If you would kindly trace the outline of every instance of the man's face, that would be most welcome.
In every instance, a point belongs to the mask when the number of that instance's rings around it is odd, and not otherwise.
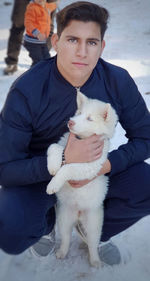
[[[72,20],[66,28],[62,31],[60,38],[55,34],[53,35],[52,40],[52,44],[57,53],[57,65],[58,69],[65,79],[70,82],[74,86],[82,86],[87,80],[91,74],[93,70],[96,65],[99,58],[100,57],[105,45],[104,41],[101,42],[101,37],[100,28],[98,24],[92,21],[88,22],[84,22],[80,21]]]

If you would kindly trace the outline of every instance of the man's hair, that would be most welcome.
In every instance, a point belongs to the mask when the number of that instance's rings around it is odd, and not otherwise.
[[[91,21],[96,23],[100,26],[101,34],[101,40],[103,39],[107,26],[109,15],[109,13],[105,8],[93,3],[85,1],[77,1],[67,6],[58,12],[56,16],[57,26],[57,33],[60,38],[61,34],[65,28],[69,25],[70,21],[75,20],[80,21],[87,22]]]

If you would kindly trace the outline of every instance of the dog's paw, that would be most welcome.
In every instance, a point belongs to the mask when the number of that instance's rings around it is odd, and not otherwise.
[[[58,170],[55,166],[55,169],[54,167],[50,167],[49,169],[48,167],[48,170],[50,174],[50,175],[55,176]]]
[[[55,176],[57,172],[60,168],[60,166],[58,162],[55,162],[52,156],[48,156],[47,161],[48,164],[47,167],[50,174],[50,175]]]
[[[101,267],[101,261],[98,259],[90,259],[90,265],[93,267],[97,268],[97,269]]]
[[[66,255],[66,252],[65,254],[61,248],[56,251],[56,255],[57,259],[64,259]]]
[[[52,179],[49,184],[48,183],[47,190],[46,191],[49,195],[57,192],[61,189],[62,185],[63,184],[59,184],[61,183],[55,179],[57,178],[56,177],[52,178]]]
[[[59,146],[61,145],[56,144],[52,144],[48,149],[47,156],[47,167],[49,172],[52,176],[56,175],[57,171],[60,169],[62,161],[62,157],[63,147]]]
[[[99,257],[100,256],[96,254],[94,255],[93,255],[89,257],[90,265],[93,267],[98,268],[102,266],[101,261]]]
[[[47,194],[51,195],[52,194],[56,193],[57,191],[55,187],[49,183],[46,190]]]

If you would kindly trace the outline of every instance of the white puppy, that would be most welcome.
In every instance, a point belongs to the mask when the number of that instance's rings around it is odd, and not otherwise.
[[[70,131],[77,135],[80,139],[88,137],[94,134],[103,135],[104,141],[104,146],[102,156],[96,161],[88,163],[75,163],[67,164],[62,166],[62,153],[67,141],[68,134],[60,140],[59,144],[52,144],[48,149],[48,169],[51,175],[55,175],[47,186],[47,193],[50,194],[57,192],[58,203],[57,208],[57,219],[59,230],[61,237],[61,244],[60,248],[56,253],[57,258],[64,258],[68,252],[71,234],[73,225],[80,221],[82,224],[87,234],[87,240],[89,251],[90,264],[95,267],[99,267],[100,261],[98,251],[98,247],[101,235],[103,220],[103,204],[108,188],[108,177],[103,175],[97,176],[104,162],[106,161],[109,148],[109,140],[113,134],[117,120],[117,116],[114,109],[110,105],[95,99],[89,99],[80,92],[78,90],[77,97],[77,104],[78,108],[75,116],[71,118],[68,124]],[[91,182],[80,188],[72,188],[67,181],[72,180],[83,180],[85,179],[93,179]]]

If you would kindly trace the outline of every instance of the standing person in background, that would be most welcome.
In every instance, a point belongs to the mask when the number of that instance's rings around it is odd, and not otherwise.
[[[30,1],[31,0],[14,0],[14,4],[11,17],[12,25],[10,29],[10,32],[8,42],[7,51],[7,55],[5,59],[6,66],[4,69],[4,75],[14,74],[13,73],[18,70],[17,69],[18,59],[21,47],[23,34],[25,29],[24,24],[24,16],[26,9],[26,7]],[[50,38],[53,33],[54,28],[52,23],[51,26],[50,36],[47,41],[47,44],[50,51],[51,47]],[[54,0],[48,0],[47,2],[51,3],[52,2],[57,2]],[[55,12],[55,11],[52,14],[51,12],[51,16],[52,18]]]
[[[14,4],[11,17],[12,24],[8,41],[7,52],[7,57],[5,58],[5,62],[7,66],[4,69],[4,73],[5,75],[12,74],[16,71],[17,71],[18,57],[20,52],[23,34],[24,32],[24,15],[26,8],[26,7],[29,2],[29,0],[21,0],[23,1],[18,0],[14,0]]]
[[[56,3],[47,3],[46,0],[32,0],[27,6],[25,14],[25,19],[24,24],[26,29],[26,33],[24,37],[24,47],[27,49],[32,60],[32,66],[36,64],[38,62],[43,59],[46,59],[50,57],[49,50],[47,44],[47,38],[49,37],[50,31],[51,20],[50,19],[50,15],[55,9],[56,11]]]

